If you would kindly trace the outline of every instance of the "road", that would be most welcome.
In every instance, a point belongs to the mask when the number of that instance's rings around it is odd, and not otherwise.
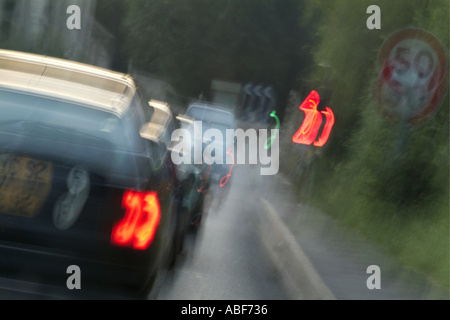
[[[191,237],[186,250],[172,272],[168,274],[158,296],[159,300],[200,300],[204,299],[217,300],[256,300],[265,299],[269,300],[290,299],[284,287],[280,276],[271,263],[261,244],[255,223],[257,215],[260,209],[258,191],[255,187],[257,181],[264,178],[259,176],[259,170],[256,166],[248,165],[235,166],[232,176],[224,190],[216,185],[213,189],[213,199],[204,225],[195,242],[195,247],[192,246]]]

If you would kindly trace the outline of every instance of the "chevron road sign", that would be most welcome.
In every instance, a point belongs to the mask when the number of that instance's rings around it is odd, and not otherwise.
[[[273,88],[271,87],[266,87],[263,91],[263,95],[266,97],[273,98],[274,96]]]
[[[263,97],[263,96],[262,92],[263,88],[262,86],[255,86],[253,89],[253,91],[256,96]]]
[[[261,97],[268,98],[274,98],[274,91],[272,87],[266,87],[258,85],[248,84],[244,84],[243,89],[244,93],[248,95]]]
[[[270,110],[274,110],[276,101],[275,97],[275,93],[273,87],[269,86],[255,85],[250,83],[246,84],[242,87],[243,92],[245,95],[243,110],[243,118],[247,120],[264,121],[269,121],[269,116]]]

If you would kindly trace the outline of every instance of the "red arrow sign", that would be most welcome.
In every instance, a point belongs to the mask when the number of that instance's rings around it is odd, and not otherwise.
[[[330,108],[326,107],[326,111],[318,112],[317,107],[320,102],[320,97],[318,93],[313,90],[299,107],[299,109],[305,112],[305,118],[299,130],[294,135],[292,139],[294,143],[309,145],[311,145],[316,138],[323,120],[321,114],[324,114],[326,118],[326,122],[322,134],[319,139],[320,140],[314,142],[314,146],[321,147],[326,143],[328,139],[335,121],[334,114]]]

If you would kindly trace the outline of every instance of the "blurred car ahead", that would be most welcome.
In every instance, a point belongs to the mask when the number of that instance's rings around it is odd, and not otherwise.
[[[193,102],[188,108],[186,115],[193,118],[198,121],[201,121],[202,125],[202,138],[208,129],[217,129],[221,131],[223,140],[218,142],[223,153],[223,164],[214,163],[212,166],[211,178],[212,182],[217,183],[229,174],[232,165],[227,163],[227,158],[230,157],[226,148],[227,130],[229,129],[236,130],[236,120],[233,112],[226,108],[220,107],[213,104],[198,102]],[[209,143],[209,141],[204,141],[203,150]],[[235,150],[231,150],[232,157],[234,158]],[[228,162],[232,162],[229,159]]]
[[[196,189],[196,181],[200,180],[199,175],[199,170],[192,164],[187,164],[183,163],[174,166],[180,187],[178,191],[176,204],[177,208],[176,239],[174,246],[174,256],[171,261],[171,266],[175,264],[176,255],[183,250],[185,241],[186,235],[189,230],[191,225],[193,210],[197,208],[197,203],[200,198],[200,194]],[[160,152],[171,156],[174,147],[178,141],[172,141],[172,137],[175,136],[180,128],[180,124],[174,116],[166,103],[159,101],[151,100],[148,105],[153,108],[152,122],[147,125],[154,133],[152,139],[159,147]]]
[[[154,142],[157,147],[160,154],[171,158],[173,146],[177,143],[172,141],[172,136],[176,129],[179,129],[179,125],[167,104],[161,101],[151,100],[149,105],[153,111],[150,123],[145,126],[146,133],[141,132],[141,135]],[[174,165],[174,171],[177,178],[177,183],[178,187],[176,195],[175,203],[177,210],[176,220],[174,248],[170,262],[170,266],[173,267],[176,261],[177,255],[183,250],[186,234],[189,227],[189,212],[185,210],[183,204],[186,200],[193,187],[194,178],[186,173],[183,169],[183,165]]]
[[[76,292],[67,289],[67,267],[77,265],[81,272],[81,294],[91,292],[117,292],[131,297],[144,298],[151,290],[154,282],[169,260],[173,244],[177,241],[175,230],[177,181],[170,155],[159,152],[158,145],[152,141],[152,131],[148,129],[154,111],[148,105],[143,92],[129,76],[90,66],[58,59],[4,50],[0,52],[0,277],[24,282],[31,282],[38,292],[52,297]],[[39,285],[46,288],[44,293]]]
[[[182,164],[177,166],[182,173],[182,175],[193,181],[193,186],[185,196],[182,203],[182,207],[186,209],[189,213],[190,228],[194,233],[198,231],[205,214],[206,210],[204,207],[205,198],[208,194],[210,183],[211,164],[208,164],[208,160],[206,160],[200,164],[195,164],[194,157],[194,148],[195,138],[194,133],[195,123],[195,119],[184,115],[179,115],[176,117],[181,129],[185,129],[189,132],[191,139],[191,160],[190,164]]]

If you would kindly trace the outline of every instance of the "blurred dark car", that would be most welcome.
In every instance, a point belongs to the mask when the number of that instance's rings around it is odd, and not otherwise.
[[[145,127],[146,134],[141,129],[141,135],[154,142],[157,147],[160,154],[171,158],[173,146],[177,143],[172,141],[172,136],[174,132],[179,126],[167,103],[160,101],[152,100],[148,103],[152,112],[151,121]],[[182,170],[180,170],[180,166],[173,164],[174,175],[177,177],[177,183],[178,187],[175,200],[176,209],[177,213],[176,217],[175,238],[172,255],[170,263],[170,267],[174,266],[178,254],[182,251],[186,234],[188,227],[189,214],[184,210],[182,205],[185,195],[189,193],[193,186],[193,180],[190,176],[184,175]],[[159,162],[157,169],[161,164]]]
[[[151,138],[154,132],[162,129],[159,125],[150,123],[154,112],[144,94],[130,76],[73,62],[29,54],[0,50],[0,279],[12,279],[17,282],[4,283],[31,283],[38,293],[52,296],[100,292],[116,293],[130,297],[144,298],[149,293],[156,278],[173,257],[173,245],[176,241],[176,198],[179,187],[170,154],[162,152]],[[81,290],[70,290],[66,288],[67,268],[72,265],[80,266],[81,274]]]
[[[200,173],[200,169],[191,162],[191,164],[180,163],[174,166],[176,174],[180,187],[178,191],[176,199],[177,211],[176,238],[174,245],[174,256],[183,250],[186,236],[189,230],[198,227],[200,220],[197,214],[202,206],[203,195],[202,191],[207,190],[203,187],[197,191],[197,186],[201,184]],[[148,104],[153,109],[153,113],[151,121],[147,126],[149,132],[153,132],[151,138],[158,146],[161,153],[172,154],[174,146],[178,143],[176,135],[178,129],[185,128],[185,123],[175,118],[168,105],[164,102],[152,100]],[[173,257],[171,267],[175,263],[176,257]]]
[[[205,204],[205,199],[208,194],[210,183],[211,164],[204,161],[199,164],[195,164],[194,157],[194,150],[195,138],[194,133],[196,124],[195,123],[195,119],[184,115],[179,115],[176,117],[181,129],[187,129],[191,137],[191,163],[187,164],[183,163],[177,166],[178,169],[181,175],[193,182],[193,186],[186,194],[183,198],[182,207],[187,211],[190,217],[189,220],[190,230],[196,233],[205,217],[206,208],[204,208]]]

